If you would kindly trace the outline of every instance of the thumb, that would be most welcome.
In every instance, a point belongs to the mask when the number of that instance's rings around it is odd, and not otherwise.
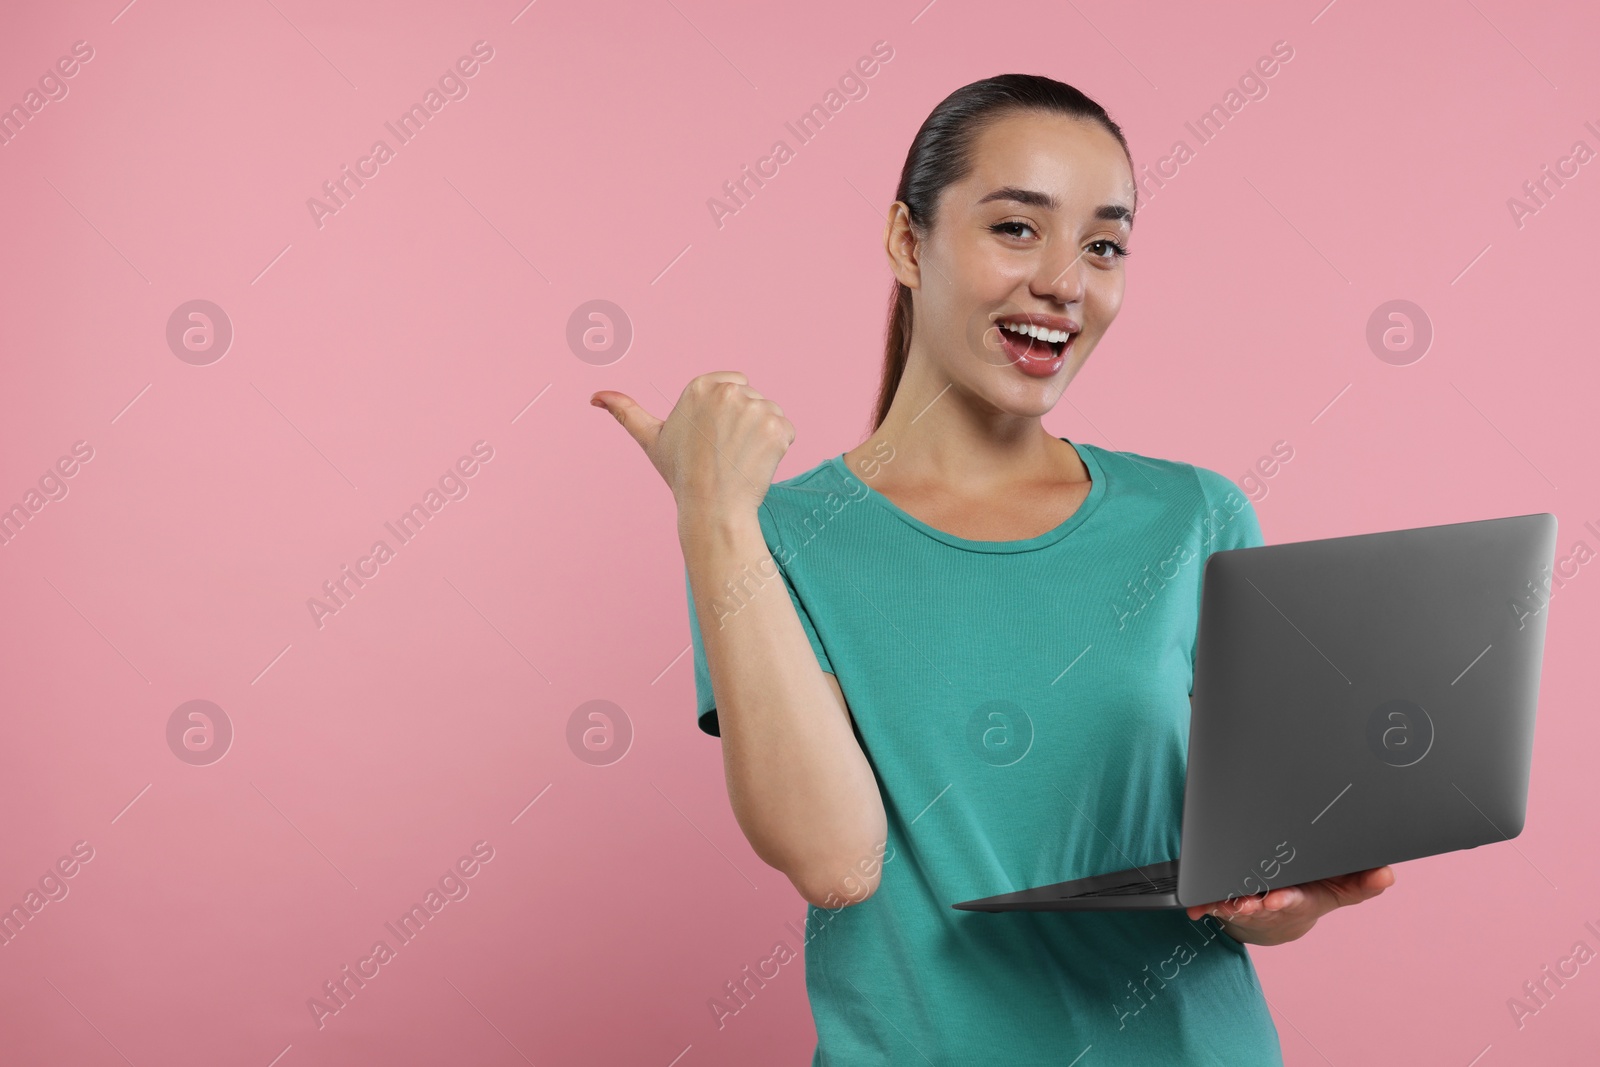
[[[613,415],[623,427],[648,454],[659,436],[663,420],[655,418],[630,397],[620,392],[602,390],[592,395],[590,404],[603,408]]]

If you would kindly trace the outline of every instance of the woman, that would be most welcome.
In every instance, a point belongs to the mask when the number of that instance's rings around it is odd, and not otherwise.
[[[730,802],[749,843],[807,899],[806,977],[818,1038],[813,1064],[1220,1064],[1282,1064],[1278,1037],[1244,944],[1273,945],[1300,937],[1328,910],[1375,896],[1394,881],[1388,867],[1205,907],[1160,912],[980,913],[953,910],[950,903],[1170,859],[1177,855],[1201,570],[1207,552],[1262,543],[1253,507],[1226,478],[1209,469],[1054,438],[1040,425],[1118,313],[1137,196],[1126,140],[1103,109],[1073,88],[1040,76],[1006,75],[964,86],[941,103],[916,134],[884,235],[895,285],[875,428],[861,445],[777,485],[770,482],[795,433],[780,407],[731,370],[694,378],[663,423],[620,392],[594,394],[645,450],[674,493],[686,568],[701,728],[721,736]]]

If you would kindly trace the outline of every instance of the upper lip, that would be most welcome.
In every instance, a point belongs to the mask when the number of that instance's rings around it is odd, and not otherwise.
[[[1081,325],[1073,320],[1057,316],[1031,313],[1001,316],[994,320],[996,326],[1002,323],[1027,324],[1054,331],[1066,331],[1073,334],[1081,331]]]

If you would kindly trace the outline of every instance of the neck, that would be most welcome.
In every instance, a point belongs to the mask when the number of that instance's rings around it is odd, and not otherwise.
[[[1073,449],[1043,427],[1041,415],[1022,415],[1001,411],[946,377],[926,370],[932,362],[912,354],[884,421],[867,440],[848,453],[849,458],[884,453],[883,443],[891,447],[895,458],[886,477],[897,485],[918,485],[934,483],[977,492],[1015,482],[1059,479],[1076,480],[1088,476]]]

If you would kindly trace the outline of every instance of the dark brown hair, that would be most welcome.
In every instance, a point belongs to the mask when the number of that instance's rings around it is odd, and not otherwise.
[[[1125,136],[1101,105],[1070,85],[1039,75],[1006,74],[971,83],[951,93],[935,107],[917,132],[903,166],[895,199],[907,205],[911,224],[919,239],[926,239],[934,221],[940,195],[947,186],[964,180],[972,169],[970,150],[978,135],[996,120],[1015,111],[1032,110],[1049,111],[1098,123],[1116,138],[1133,165]],[[912,290],[896,279],[890,294],[884,365],[872,428],[875,432],[886,418],[905,367],[912,331]]]

